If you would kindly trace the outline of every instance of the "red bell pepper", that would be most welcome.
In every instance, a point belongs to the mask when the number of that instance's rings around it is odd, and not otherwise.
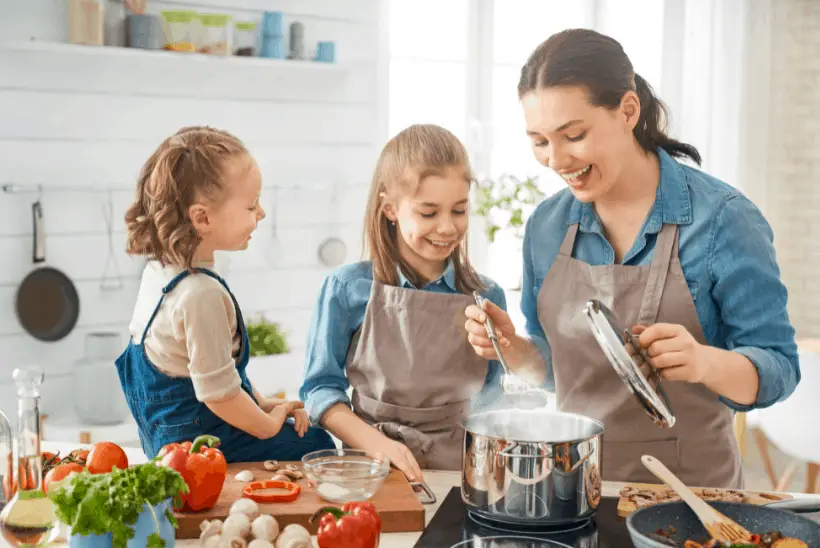
[[[317,532],[318,544],[320,548],[377,548],[380,540],[381,524],[380,518],[373,504],[366,502],[351,502],[343,505],[341,509],[333,507],[326,507],[317,511],[311,519],[312,522],[316,517],[321,516]]]
[[[160,465],[171,468],[181,474],[190,491],[186,494],[180,493],[179,500],[175,497],[174,505],[175,509],[185,512],[195,512],[209,509],[216,505],[224,485],[227,473],[227,464],[224,456],[220,450],[215,447],[219,444],[219,439],[209,435],[198,436],[193,442],[172,443],[163,447],[154,459],[160,461]]]

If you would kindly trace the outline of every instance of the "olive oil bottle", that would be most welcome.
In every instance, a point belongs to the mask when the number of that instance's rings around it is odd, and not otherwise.
[[[0,411],[0,433],[5,433],[5,440],[8,450],[5,456],[4,484],[7,497],[12,496],[0,513],[0,532],[7,542],[16,547],[32,547],[43,546],[55,540],[59,532],[59,523],[56,517],[54,505],[42,490],[42,465],[40,448],[39,413],[39,388],[44,378],[43,373],[35,369],[15,369],[13,374],[17,390],[18,408],[16,444],[12,438],[9,420]],[[13,466],[15,444],[17,449],[16,474]]]

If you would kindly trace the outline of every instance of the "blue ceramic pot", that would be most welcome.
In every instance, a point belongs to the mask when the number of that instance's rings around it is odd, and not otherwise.
[[[146,503],[140,513],[134,527],[135,536],[127,542],[127,548],[144,548],[147,544],[147,538],[156,531],[156,523]],[[166,543],[166,548],[173,548],[175,544],[175,529],[167,519],[164,511],[171,508],[172,499],[169,498],[153,507],[159,526],[159,533]],[[109,533],[105,535],[79,535],[71,534],[69,538],[69,548],[112,548],[112,535]]]

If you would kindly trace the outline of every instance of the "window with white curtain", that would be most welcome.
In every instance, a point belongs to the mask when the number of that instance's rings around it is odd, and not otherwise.
[[[450,129],[465,142],[480,176],[498,177],[510,174],[518,178],[537,177],[540,187],[548,196],[565,187],[564,182],[556,174],[535,161],[525,129],[516,89],[521,67],[534,48],[553,33],[569,28],[593,28],[613,37],[621,43],[637,71],[659,92],[661,81],[661,57],[663,49],[663,0],[417,0],[389,0],[390,42],[389,129],[391,136],[411,123],[435,123]],[[508,288],[514,288],[521,276],[520,239],[502,231],[492,245],[471,233],[471,254],[478,269]]]

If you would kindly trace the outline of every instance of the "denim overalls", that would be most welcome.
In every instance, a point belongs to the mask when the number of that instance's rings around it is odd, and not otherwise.
[[[116,361],[119,378],[129,407],[138,427],[143,450],[148,458],[153,458],[165,444],[193,439],[206,433],[220,438],[220,448],[228,462],[245,462],[271,459],[286,461],[299,460],[305,454],[316,450],[336,448],[327,431],[312,426],[301,439],[290,423],[285,423],[277,436],[267,439],[259,439],[227,423],[216,415],[203,403],[197,400],[192,381],[188,378],[172,377],[161,372],[152,364],[145,353],[143,342],[165,298],[190,272],[184,271],[172,279],[162,290],[163,294],[145,327],[141,341],[137,344],[132,341]],[[248,335],[237,301],[224,280],[209,270],[198,268],[199,273],[210,276],[224,286],[233,300],[237,317],[237,333],[241,335],[241,355],[235,364],[241,380],[241,388],[256,402],[246,371],[250,356]]]

